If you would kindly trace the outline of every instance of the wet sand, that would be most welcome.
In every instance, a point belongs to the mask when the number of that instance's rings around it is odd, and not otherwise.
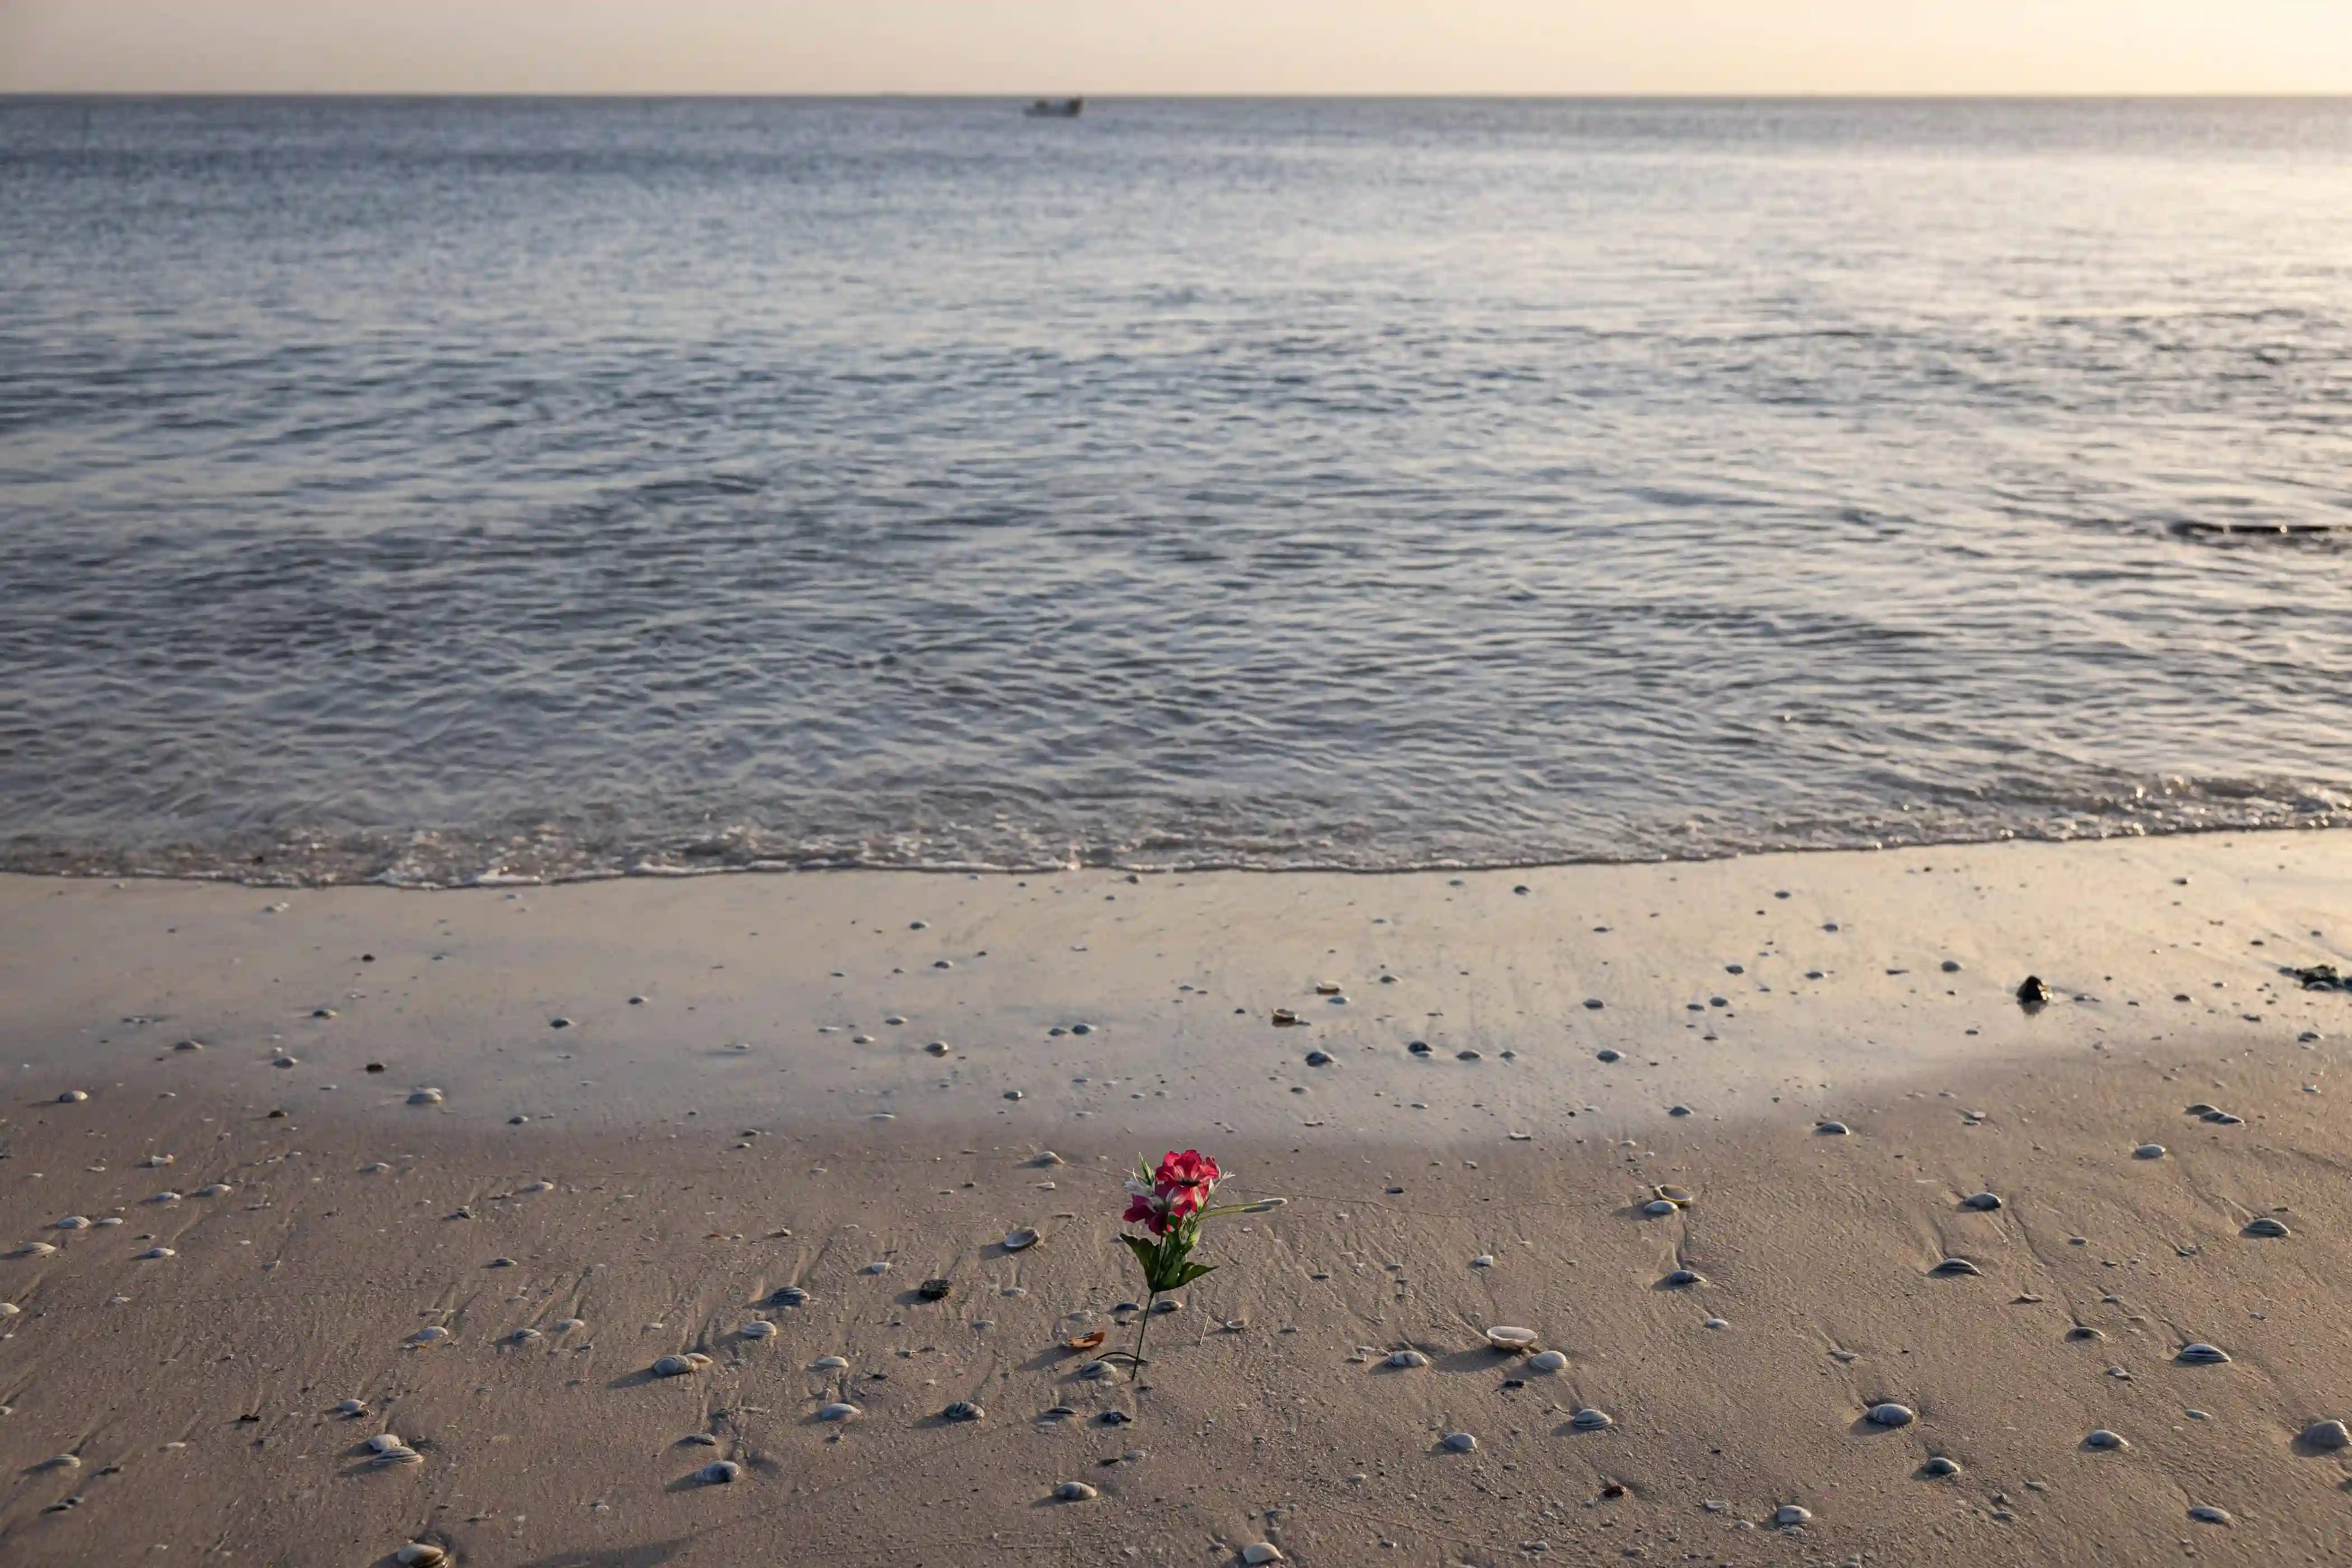
[[[2344,1312],[2352,1147],[2331,1079],[2352,995],[2301,990],[2282,968],[2343,961],[2352,834],[2308,834],[1769,858],[1711,864],[1401,877],[755,877],[429,893],[0,879],[0,1033],[13,1077],[0,1134],[0,1248],[57,1247],[0,1263],[0,1549],[11,1562],[382,1562],[414,1539],[480,1564],[1229,1563],[1260,1542],[1303,1563],[2156,1562],[2336,1562],[2352,1536],[2346,1459],[2297,1436],[2352,1410]],[[1202,1252],[1222,1266],[1152,1326],[1144,1386],[1085,1379],[1063,1340],[1093,1328],[1130,1342],[1131,1265],[1114,1241],[1123,1165],[1170,1145],[1217,1153],[1238,1196],[1286,1195],[1288,1209],[1213,1227]],[[1492,1325],[1528,1325],[1567,1364],[1549,1373],[1483,1344]],[[361,1446],[388,1431],[419,1458],[379,1468]],[[2056,994],[2031,1014],[2011,994],[2030,972]],[[656,1379],[655,1358],[692,1351],[710,1365]],[[1661,1183],[1696,1202],[1645,1215]]]

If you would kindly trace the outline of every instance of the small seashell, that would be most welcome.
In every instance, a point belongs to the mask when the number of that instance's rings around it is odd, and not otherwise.
[[[442,1103],[445,1098],[442,1089],[431,1087],[421,1087],[411,1091],[407,1098],[407,1103],[411,1105],[430,1105]]]
[[[45,1469],[73,1469],[80,1468],[81,1462],[79,1458],[72,1454],[59,1454],[42,1462],[38,1468]]]
[[[1655,1198],[1673,1204],[1679,1207],[1687,1207],[1696,1204],[1696,1195],[1685,1189],[1672,1184],[1661,1184],[1651,1189]]]
[[[805,1304],[812,1299],[809,1292],[797,1285],[784,1285],[777,1289],[770,1297],[770,1304],[782,1307],[798,1307]]]
[[[413,1447],[401,1446],[378,1452],[370,1463],[378,1468],[389,1468],[408,1464],[422,1463],[424,1456]]]
[[[1542,1373],[1555,1373],[1564,1370],[1569,1363],[1568,1359],[1563,1353],[1556,1350],[1547,1350],[1531,1356],[1527,1364],[1532,1370]]]
[[[86,1217],[77,1215],[68,1215],[54,1222],[54,1227],[62,1230],[75,1230],[90,1227],[91,1222]]]
[[[536,1341],[543,1337],[541,1331],[535,1328],[527,1326],[519,1328],[509,1336],[510,1342],[525,1343]]]
[[[164,1190],[153,1194],[147,1202],[166,1205],[182,1202],[182,1194],[175,1191]]]
[[[1967,1258],[1945,1258],[1928,1271],[1933,1277],[1981,1276],[1982,1270]]]
[[[2284,1237],[2292,1234],[2288,1226],[2277,1219],[2268,1216],[2261,1216],[2252,1220],[2241,1233],[2251,1237],[2274,1238]]]
[[[566,1333],[584,1330],[587,1326],[583,1321],[575,1317],[559,1321],[554,1326],[556,1332]]]
[[[1253,1568],[1260,1568],[1264,1565],[1286,1561],[1278,1548],[1268,1542],[1254,1542],[1243,1547],[1241,1555],[1243,1563]]]
[[[1660,1198],[1645,1203],[1641,1213],[1649,1217],[1664,1217],[1679,1213],[1679,1206],[1669,1200]]]
[[[861,1272],[870,1275],[881,1275],[890,1271],[892,1265],[888,1260],[876,1260],[865,1266]]]
[[[156,1260],[169,1258],[176,1256],[175,1250],[165,1247],[156,1246],[138,1255],[139,1258],[144,1260]]]
[[[1686,1268],[1676,1268],[1662,1278],[1659,1283],[1664,1288],[1678,1289],[1699,1286],[1707,1283],[1703,1276],[1694,1270]]]
[[[357,1398],[351,1398],[341,1401],[335,1408],[335,1414],[347,1417],[354,1417],[366,1413],[367,1407],[364,1401]]]
[[[943,1418],[952,1422],[975,1422],[984,1419],[986,1413],[983,1406],[977,1402],[961,1400],[950,1404],[941,1413]]]
[[[271,1066],[282,1068],[289,1068],[298,1065],[299,1058],[290,1054],[282,1053],[272,1058]]]
[[[160,1168],[175,1163],[175,1156],[166,1153],[154,1153],[142,1160],[142,1165],[146,1168]]]
[[[197,1190],[197,1196],[215,1197],[227,1195],[236,1190],[230,1184],[223,1183],[214,1183]]]
[[[1023,1226],[1011,1231],[1003,1237],[1003,1247],[1009,1252],[1024,1250],[1038,1243],[1042,1238],[1041,1233],[1034,1227]]]
[[[2207,1123],[2218,1125],[2243,1125],[2243,1119],[2231,1113],[2217,1110],[2203,1116],[2201,1120]]]
[[[1946,1457],[1937,1456],[1929,1458],[1920,1468],[1920,1473],[1930,1478],[1945,1478],[1960,1474],[1961,1467],[1955,1461]]]
[[[1887,1402],[1873,1405],[1867,1413],[1867,1419],[1874,1425],[1888,1427],[1899,1427],[1910,1425],[1916,1418],[1916,1414],[1911,1408],[1897,1403]]]
[[[1097,1489],[1085,1483],[1074,1481],[1066,1481],[1057,1485],[1054,1493],[1055,1500],[1066,1502],[1090,1500],[1095,1499],[1099,1495]]]
[[[1270,1020],[1275,1027],[1286,1027],[1297,1026],[1298,1017],[1293,1010],[1283,1008],[1273,1009]]]
[[[733,1483],[741,1476],[740,1467],[733,1461],[721,1459],[705,1465],[695,1472],[695,1480],[705,1485],[722,1485]]]
[[[824,1406],[817,1414],[817,1418],[822,1422],[837,1423],[850,1421],[863,1413],[858,1406],[844,1402],[835,1402]]]
[[[666,1354],[655,1360],[650,1369],[654,1375],[664,1377],[674,1377],[692,1374],[700,1369],[696,1359],[688,1355],[676,1354]]]
[[[2135,1159],[2147,1160],[2158,1160],[2166,1157],[2167,1152],[2166,1147],[2158,1143],[2149,1142],[2138,1146],[2133,1151]]]
[[[1771,1521],[1778,1527],[1786,1528],[1797,1527],[1809,1523],[1812,1517],[1810,1510],[1799,1505],[1790,1504],[1777,1508]]]
[[[1580,1431],[1592,1431],[1604,1429],[1613,1426],[1613,1419],[1606,1413],[1597,1408],[1586,1407],[1575,1411],[1571,1416],[1570,1424],[1573,1429]]]
[[[2120,1451],[2129,1447],[2127,1440],[2114,1431],[2100,1427],[2087,1434],[2084,1440],[2084,1447],[2095,1450],[2109,1451]]]
[[[2068,1341],[2082,1342],[2104,1340],[2105,1336],[2102,1331],[2094,1327],[2078,1324],[2069,1330],[2065,1337]]]
[[[810,1371],[832,1371],[847,1369],[849,1363],[845,1358],[836,1355],[828,1355],[818,1358],[811,1363]]]
[[[1495,1268],[1496,1259],[1491,1255],[1482,1255],[1470,1259],[1470,1267],[1483,1269]]]
[[[528,1194],[542,1194],[555,1190],[555,1184],[550,1181],[539,1180],[525,1184],[517,1190],[521,1193]]]
[[[1076,1375],[1083,1379],[1093,1381],[1107,1381],[1115,1375],[1115,1369],[1111,1363],[1097,1360],[1082,1364],[1077,1370]]]
[[[2200,1505],[2189,1507],[2187,1516],[2192,1521],[2202,1523],[2228,1526],[2233,1523],[2232,1516],[2226,1510],[2214,1506]]]
[[[436,1568],[446,1561],[446,1552],[443,1547],[428,1542],[411,1542],[400,1547],[394,1555],[397,1563],[404,1568]]]
[[[1850,1129],[1843,1122],[1836,1121],[1823,1121],[1816,1124],[1814,1130],[1815,1135],[1829,1136],[1843,1136],[1850,1134]]]
[[[2316,1422],[2306,1427],[2301,1435],[2301,1441],[2313,1448],[2331,1452],[2339,1451],[2352,1446],[2352,1430],[2341,1420],[2329,1419]]]
[[[386,1432],[367,1438],[364,1445],[372,1453],[383,1454],[406,1446],[397,1435]]]
[[[754,1320],[746,1323],[739,1331],[741,1338],[756,1340],[772,1336],[777,1331],[776,1325],[764,1320]]]
[[[415,1344],[427,1344],[450,1338],[450,1331],[446,1327],[436,1325],[428,1325],[409,1337],[409,1342]]]
[[[1415,1349],[1406,1348],[1392,1352],[1385,1359],[1384,1364],[1394,1369],[1413,1369],[1430,1365],[1430,1358],[1424,1353]]]
[[[2183,1115],[2202,1117],[2215,1113],[2218,1108],[2207,1102],[2194,1102],[2184,1109]]]
[[[519,1267],[515,1259],[502,1256],[493,1258],[485,1266],[493,1268],[502,1268]]]
[[[1987,1191],[1975,1194],[1962,1200],[1962,1206],[1975,1211],[1989,1212],[2001,1208],[2004,1202],[1996,1194]]]
[[[12,1258],[37,1257],[54,1254],[58,1249],[54,1245],[37,1241],[26,1244],[12,1251],[8,1256]]]
[[[119,1216],[102,1216],[91,1223],[95,1226],[100,1227],[119,1226],[125,1222]]]
[[[1461,1453],[1472,1451],[1477,1447],[1477,1438],[1468,1432],[1454,1432],[1444,1435],[1441,1445],[1448,1451]]]
[[[1515,1353],[1531,1351],[1538,1345],[1539,1336],[1535,1331],[1522,1327],[1505,1325],[1488,1328],[1485,1331],[1485,1336],[1490,1344],[1496,1349]]]
[[[58,1103],[77,1103],[85,1101],[89,1098],[87,1092],[79,1089],[69,1089],[61,1093],[58,1098]]]
[[[2202,1342],[2192,1342],[2184,1347],[2175,1359],[2180,1363],[2207,1365],[2227,1363],[2231,1359],[2227,1352],[2215,1346]]]

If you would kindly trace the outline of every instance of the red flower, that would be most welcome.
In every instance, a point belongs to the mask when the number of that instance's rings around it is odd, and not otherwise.
[[[1165,1236],[1181,1219],[1168,1195],[1156,1192],[1133,1194],[1124,1217],[1124,1223],[1144,1225],[1154,1236]]]
[[[1173,1213],[1186,1216],[1208,1205],[1209,1196],[1223,1175],[1216,1163],[1192,1149],[1180,1153],[1171,1151],[1162,1161],[1154,1177],[1156,1193],[1165,1196]]]

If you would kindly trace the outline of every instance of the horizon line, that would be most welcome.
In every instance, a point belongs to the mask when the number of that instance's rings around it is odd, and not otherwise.
[[[1780,102],[1833,101],[1933,102],[2182,102],[2216,101],[2352,102],[2352,89],[2293,90],[1924,92],[1905,90],[1614,91],[1504,92],[1465,90],[1253,92],[1249,91],[1090,92],[991,90],[703,91],[699,90],[408,89],[147,89],[62,88],[0,90],[0,101],[76,100],[388,100],[836,101],[913,100],[991,102],[1049,100],[1074,98],[1107,102],[1196,101]]]

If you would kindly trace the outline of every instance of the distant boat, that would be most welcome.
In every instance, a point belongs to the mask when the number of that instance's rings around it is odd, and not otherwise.
[[[1031,118],[1060,118],[1076,119],[1083,113],[1085,100],[1082,97],[1058,100],[1039,99],[1024,109],[1024,116]]]

